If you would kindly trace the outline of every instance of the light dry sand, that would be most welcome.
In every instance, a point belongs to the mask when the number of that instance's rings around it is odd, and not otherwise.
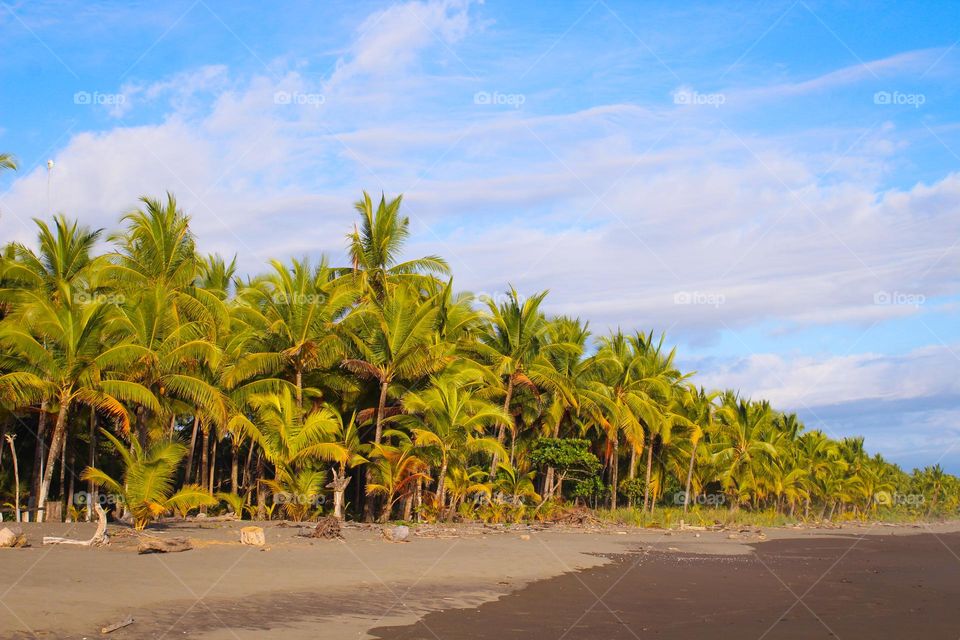
[[[846,526],[841,529],[763,529],[763,538],[755,532],[668,531],[607,528],[600,532],[557,528],[538,531],[521,526],[492,529],[476,525],[418,529],[407,544],[384,542],[376,528],[348,528],[344,542],[298,538],[299,529],[264,522],[268,546],[263,550],[238,544],[240,523],[223,522],[177,523],[150,533],[159,537],[182,536],[196,541],[198,548],[183,553],[137,556],[130,533],[111,526],[118,533],[109,548],[96,549],[42,546],[42,535],[64,535],[81,539],[92,535],[94,525],[22,525],[33,547],[0,550],[0,638],[98,638],[100,628],[132,614],[137,622],[109,638],[202,638],[206,640],[262,638],[364,638],[369,628],[413,622],[428,612],[455,607],[473,607],[513,591],[530,582],[606,563],[605,555],[648,550],[726,554],[752,553],[751,543],[764,539],[960,531],[960,523],[913,526]]]

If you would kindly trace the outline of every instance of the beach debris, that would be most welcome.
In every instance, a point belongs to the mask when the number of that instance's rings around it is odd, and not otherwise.
[[[43,545],[54,545],[58,544],[63,545],[90,546],[101,546],[109,544],[109,538],[106,532],[107,524],[107,514],[100,504],[95,504],[94,506],[98,516],[98,525],[95,534],[88,540],[75,540],[67,538],[50,536],[43,537]]]
[[[240,540],[242,544],[253,546],[264,546],[266,542],[263,528],[254,526],[242,527],[240,531]]]
[[[315,528],[309,537],[328,539],[343,539],[341,532],[341,524],[340,520],[332,516],[327,516],[319,519]]]
[[[530,535],[524,534],[519,536],[521,540],[529,540],[531,539]]]
[[[588,509],[581,507],[577,507],[563,512],[554,517],[551,521],[557,524],[579,526],[601,526],[602,522]]]
[[[137,550],[138,554],[161,553],[171,553],[187,551],[193,549],[192,543],[187,538],[171,538],[166,540],[150,537],[143,537],[140,541]]]
[[[23,533],[21,527],[17,526],[0,528],[0,548],[16,548],[28,546],[26,537]]]
[[[408,526],[400,525],[399,526],[389,527],[383,527],[382,534],[385,539],[391,542],[407,542],[410,534],[410,530]]]
[[[101,628],[101,634],[108,634],[131,625],[135,622],[134,618],[131,615],[126,618],[118,622],[105,627]]]

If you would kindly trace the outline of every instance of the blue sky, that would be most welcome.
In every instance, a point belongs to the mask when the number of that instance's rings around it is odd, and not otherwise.
[[[722,3],[552,2],[286,2],[273,12],[254,2],[0,2],[0,149],[17,154],[22,170],[0,177],[0,240],[31,240],[31,217],[61,211],[110,230],[140,195],[172,191],[192,217],[202,250],[237,255],[244,270],[257,271],[267,258],[327,254],[339,261],[359,190],[404,194],[415,235],[410,254],[439,253],[451,261],[461,288],[479,292],[550,290],[548,310],[587,317],[597,333],[615,327],[665,330],[702,383],[766,397],[832,435],[865,434],[868,445],[907,467],[938,462],[960,473],[960,107],[960,7],[955,3]],[[55,160],[48,201],[46,160]]]

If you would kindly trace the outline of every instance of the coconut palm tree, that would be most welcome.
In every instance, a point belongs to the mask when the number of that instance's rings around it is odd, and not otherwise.
[[[7,170],[16,170],[18,167],[15,157],[11,154],[7,153],[0,153],[0,172]]]
[[[548,340],[549,323],[539,308],[548,292],[543,291],[523,300],[515,288],[511,287],[501,304],[491,298],[486,301],[490,318],[488,329],[481,337],[479,348],[481,354],[501,380],[504,388],[503,412],[509,415],[511,402],[518,386],[524,386],[536,393],[540,370],[532,367],[534,362],[543,352]],[[515,427],[511,419],[497,426],[497,442],[503,445],[508,426],[512,432]],[[494,476],[500,460],[496,453],[491,460],[490,475]]]
[[[129,418],[124,403],[128,402],[152,410],[159,410],[159,404],[150,390],[135,382],[106,378],[105,373],[145,355],[143,348],[128,342],[115,329],[112,305],[102,301],[57,305],[35,293],[30,293],[32,299],[0,325],[0,342],[5,352],[0,358],[0,367],[31,373],[44,381],[46,405],[57,407],[57,416],[37,500],[38,511],[44,508],[52,477],[54,465],[60,454],[66,432],[68,411],[75,404],[91,407],[116,419],[125,431],[129,431]]]
[[[364,191],[361,199],[355,203],[355,208],[361,217],[360,226],[347,236],[349,253],[352,263],[352,275],[357,281],[357,289],[362,292],[370,292],[373,298],[382,302],[386,297],[390,286],[397,285],[421,290],[434,288],[436,282],[429,274],[444,275],[450,274],[446,261],[435,255],[407,261],[400,261],[403,246],[409,235],[409,218],[399,214],[402,195],[387,202],[383,194],[375,210],[371,197]]]
[[[375,444],[372,447],[367,468],[372,470],[371,479],[366,486],[366,493],[371,496],[381,496],[384,500],[384,506],[380,514],[379,521],[388,520],[398,500],[411,490],[412,486],[420,480],[428,478],[426,471],[427,465],[417,454],[417,449],[410,439],[401,440],[398,446]]]
[[[231,428],[235,431],[242,431],[262,450],[264,458],[273,466],[273,477],[261,480],[273,493],[276,501],[283,501],[285,511],[293,518],[303,517],[306,507],[313,505],[323,486],[326,472],[319,465],[324,462],[351,463],[351,453],[336,438],[342,427],[342,422],[337,414],[325,406],[308,410],[301,408],[290,388],[284,386],[279,392],[251,397],[249,403],[252,419],[241,413],[233,418]]]
[[[135,529],[142,530],[150,522],[172,510],[183,513],[201,506],[215,506],[219,501],[203,488],[196,485],[187,485],[174,492],[174,483],[178,467],[186,452],[186,448],[178,442],[159,440],[155,442],[145,451],[136,439],[132,439],[130,450],[107,430],[102,430],[103,435],[112,443],[116,453],[123,462],[123,475],[121,480],[115,480],[103,471],[89,466],[81,473],[81,479],[91,481],[96,485],[104,488],[120,498],[133,516]]]
[[[264,353],[277,353],[276,365],[285,367],[291,373],[296,390],[298,404],[303,405],[304,375],[322,369],[336,366],[343,355],[344,345],[336,326],[353,303],[355,293],[349,282],[334,280],[334,272],[324,259],[315,267],[306,260],[292,260],[289,267],[278,261],[271,261],[272,273],[256,280],[240,292],[240,304],[237,309],[238,319],[254,332],[255,350]]]
[[[403,399],[403,407],[406,414],[396,420],[409,427],[413,442],[417,447],[435,450],[440,460],[436,491],[438,507],[443,510],[446,504],[445,481],[451,463],[465,467],[468,455],[480,452],[505,455],[503,448],[495,439],[483,436],[485,429],[492,425],[506,421],[508,417],[500,407],[478,395],[485,385],[482,373],[475,368],[469,368],[458,371],[451,371],[432,378],[425,390],[408,392]]]
[[[762,465],[768,460],[777,457],[778,453],[776,447],[763,438],[773,423],[775,415],[768,402],[752,402],[728,394],[717,414],[720,424],[715,445],[714,454],[722,466],[721,482],[731,497],[731,507],[739,505],[743,496],[755,491],[758,486],[758,476],[762,471]]]

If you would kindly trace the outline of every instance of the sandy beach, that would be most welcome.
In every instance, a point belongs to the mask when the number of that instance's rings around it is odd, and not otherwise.
[[[767,637],[826,637],[828,627],[845,639],[866,620],[883,627],[916,610],[933,631],[960,628],[960,617],[943,604],[960,595],[960,523],[895,526],[848,525],[838,529],[752,529],[741,531],[640,530],[611,527],[595,530],[553,527],[459,525],[414,528],[409,543],[386,542],[375,525],[346,528],[343,542],[298,537],[305,529],[265,522],[266,548],[240,546],[238,522],[192,522],[174,524],[148,532],[157,537],[187,536],[197,546],[189,552],[138,556],[131,531],[113,527],[110,547],[95,549],[42,546],[42,535],[90,536],[94,525],[23,525],[32,547],[2,550],[0,557],[0,634],[5,638],[80,638],[100,636],[100,628],[132,615],[134,624],[110,634],[109,638],[223,638],[688,637],[699,624],[723,624],[773,629]]]

